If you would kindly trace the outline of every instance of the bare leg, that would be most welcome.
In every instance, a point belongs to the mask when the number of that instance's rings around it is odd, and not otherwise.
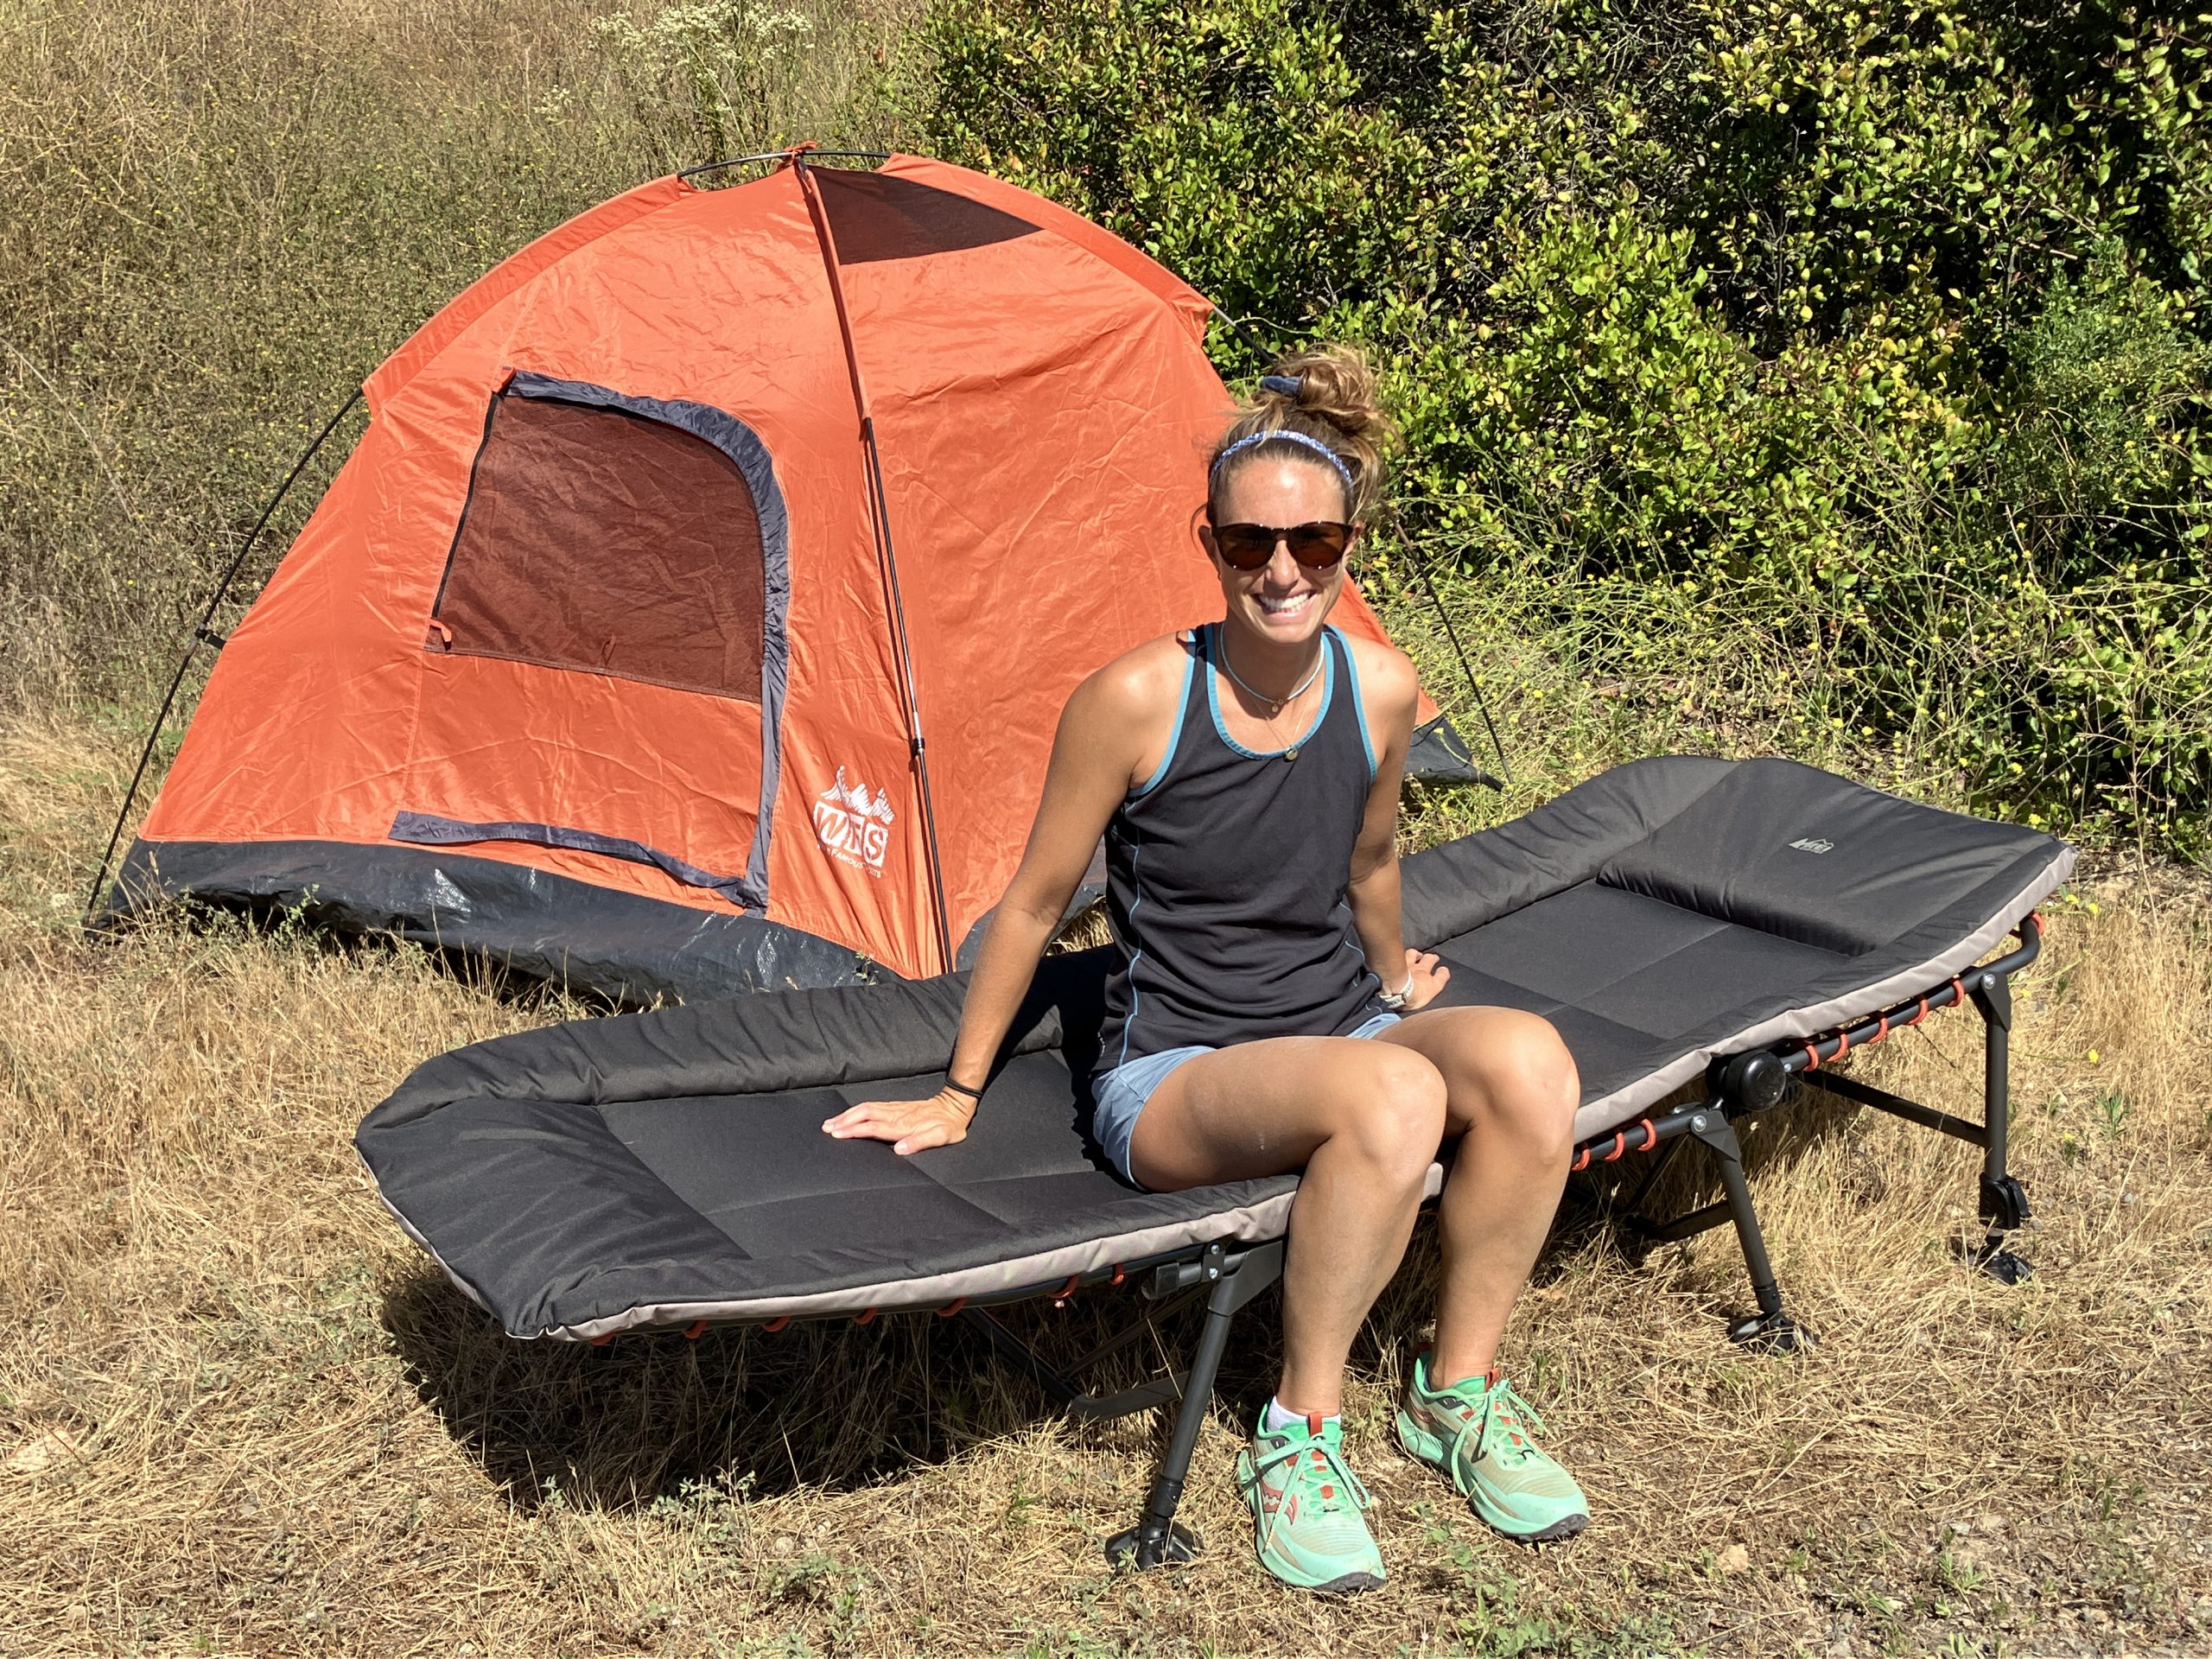
[[[1402,1257],[1445,1126],[1446,1087],[1438,1068],[1413,1049],[1353,1039],[1307,1037],[1261,1040],[1202,1055],[1178,1069],[1154,1091],[1137,1121],[1130,1149],[1133,1171],[1146,1186],[1162,1192],[1306,1169],[1293,1205],[1284,1285],[1285,1369],[1277,1395],[1286,1409],[1326,1415],[1339,1409],[1344,1366],[1357,1329]]]
[[[1491,1370],[1510,1313],[1551,1225],[1567,1175],[1580,1085],[1572,1058],[1548,1020],[1514,1009],[1459,1007],[1416,1013],[1382,1034],[1377,1042],[1408,1048],[1427,1058],[1444,1079],[1447,1092],[1446,1134],[1460,1141],[1441,1197],[1439,1217],[1443,1260],[1435,1339],[1427,1374],[1436,1386],[1454,1382]]]

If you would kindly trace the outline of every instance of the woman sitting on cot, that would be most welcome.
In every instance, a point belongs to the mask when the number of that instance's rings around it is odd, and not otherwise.
[[[1361,1513],[1370,1500],[1345,1461],[1338,1410],[1348,1350],[1371,1304],[1398,1268],[1441,1143],[1459,1142],[1440,1201],[1442,1267],[1433,1348],[1414,1359],[1396,1426],[1404,1449],[1443,1472],[1487,1523],[1523,1541],[1565,1538],[1587,1525],[1586,1500],[1572,1478],[1529,1440],[1530,1413],[1496,1368],[1498,1343],[1554,1215],[1567,1169],[1579,1085],[1573,1058],[1544,1019],[1498,1007],[1432,1008],[1449,970],[1403,944],[1395,836],[1402,773],[1415,716],[1417,679],[1402,652],[1326,626],[1363,526],[1377,507],[1386,420],[1358,354],[1339,347],[1285,359],[1214,449],[1202,537],[1226,601],[1222,621],[1140,645],[1082,682],[1062,712],[1037,818],[974,969],[945,1088],[929,1100],[860,1103],[824,1124],[830,1135],[888,1140],[902,1155],[963,1140],[998,1050],[1103,832],[1108,847],[1109,910],[1124,960],[1111,979],[1094,1092],[1096,1135],[1119,1173],[1143,1189],[1165,1192],[1305,1171],[1291,1209],[1282,1297],[1284,1370],[1236,1471],[1263,1567],[1293,1586],[1338,1593],[1380,1586],[1386,1571]]]

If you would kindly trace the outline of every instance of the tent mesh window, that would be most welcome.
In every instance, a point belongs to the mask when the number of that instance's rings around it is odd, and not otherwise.
[[[485,438],[435,609],[429,649],[601,674],[758,702],[760,697],[766,578],[761,525],[753,495],[738,466],[716,446],[678,428],[624,410],[503,393],[493,398]]]

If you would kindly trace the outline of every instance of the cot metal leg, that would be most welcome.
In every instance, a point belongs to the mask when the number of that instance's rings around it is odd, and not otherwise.
[[[1725,1110],[1708,1107],[1693,1114],[1688,1132],[1707,1147],[1719,1167],[1726,1194],[1726,1202],[1745,1262],[1758,1313],[1730,1325],[1728,1335],[1738,1344],[1773,1352],[1792,1352],[1813,1346],[1815,1336],[1785,1311],[1743,1166],[1740,1142]]]
[[[1284,1242],[1277,1241],[1247,1252],[1233,1264],[1221,1262],[1208,1296],[1206,1318],[1186,1380],[1168,1446],[1135,1527],[1112,1536],[1104,1546],[1109,1562],[1143,1568],[1194,1560],[1201,1545],[1195,1535],[1173,1522],[1200,1428],[1207,1414],[1234,1313],[1281,1277],[1284,1259]]]
[[[2005,1233],[2025,1225],[2031,1215],[2024,1186],[2007,1169],[2009,1125],[2009,1039],[2013,1011],[2009,977],[1986,976],[1973,992],[1972,999],[1985,1022],[1985,1157],[1979,1192],[1979,1217],[1988,1224],[1982,1243],[1974,1253],[1974,1264],[1983,1272],[2006,1284],[2017,1284],[2032,1274],[2030,1263],[2005,1248]]]
[[[1987,975],[1967,994],[1984,1020],[1985,1048],[1984,1113],[1980,1123],[1954,1116],[1849,1077],[1824,1071],[1806,1073],[1801,1080],[1827,1093],[1984,1148],[1984,1160],[1979,1181],[1979,1215],[1987,1227],[1982,1242],[1963,1252],[1977,1268],[2006,1284],[2017,1284],[2032,1275],[2031,1263],[2005,1248],[2006,1234],[2028,1224],[2031,1213],[2024,1186],[2008,1170],[2009,1101],[2009,1038],[2014,1009],[2008,976]]]

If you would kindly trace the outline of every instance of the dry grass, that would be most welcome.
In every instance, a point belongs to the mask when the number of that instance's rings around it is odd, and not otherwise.
[[[806,137],[834,143],[877,137],[876,90],[901,61],[889,49],[911,0],[734,0],[678,7],[640,0],[630,35],[601,29],[616,0],[11,0],[0,10],[0,706],[143,696],[162,677],[275,485],[353,386],[452,296],[517,246],[598,201],[675,166]],[[357,415],[302,481],[242,574],[224,629],[259,586],[360,428]],[[774,50],[750,51],[760,16],[779,20]],[[690,19],[672,34],[653,19]]]
[[[347,1142],[358,1117],[423,1055],[562,1012],[495,998],[410,953],[170,928],[88,948],[69,925],[123,743],[74,727],[15,723],[0,731],[0,1114],[10,1148],[0,1189],[0,1649],[11,1652],[1472,1652],[1954,1653],[2197,1650],[2212,1640],[2212,1546],[2201,1530],[2212,1413],[2206,1268],[2212,1236],[2207,907],[2201,888],[2115,877],[2057,915],[2046,961],[2024,984],[2018,1048],[2018,1164],[2044,1218],[2031,1285],[2012,1291],[1961,1270],[1950,1249],[1971,1228],[1971,1153],[1894,1124],[1840,1112],[1758,1132],[1756,1179],[1788,1292],[1825,1341],[1801,1360],[1748,1358],[1722,1341],[1717,1319],[1747,1299],[1725,1234],[1626,1260],[1613,1232],[1565,1228],[1516,1321],[1510,1359],[1593,1496],[1596,1526],[1572,1548],[1534,1554],[1493,1538],[1385,1444],[1388,1400],[1420,1323],[1426,1243],[1362,1345],[1351,1408],[1393,1583],[1348,1605],[1274,1591],[1255,1575],[1227,1478],[1239,1421],[1264,1395],[1270,1300],[1249,1313],[1184,1509],[1211,1547],[1191,1570],[1114,1577],[1097,1547],[1134,1512],[1164,1427],[1150,1416],[1083,1431],[1045,1417],[1033,1393],[934,1319],[624,1341],[605,1351],[511,1344],[444,1284],[365,1191]],[[1977,1027],[1956,1014],[1877,1053],[1875,1073],[1956,1110],[1976,1103]],[[1046,1344],[1071,1352],[1129,1306],[1106,1294],[1023,1321]]]

